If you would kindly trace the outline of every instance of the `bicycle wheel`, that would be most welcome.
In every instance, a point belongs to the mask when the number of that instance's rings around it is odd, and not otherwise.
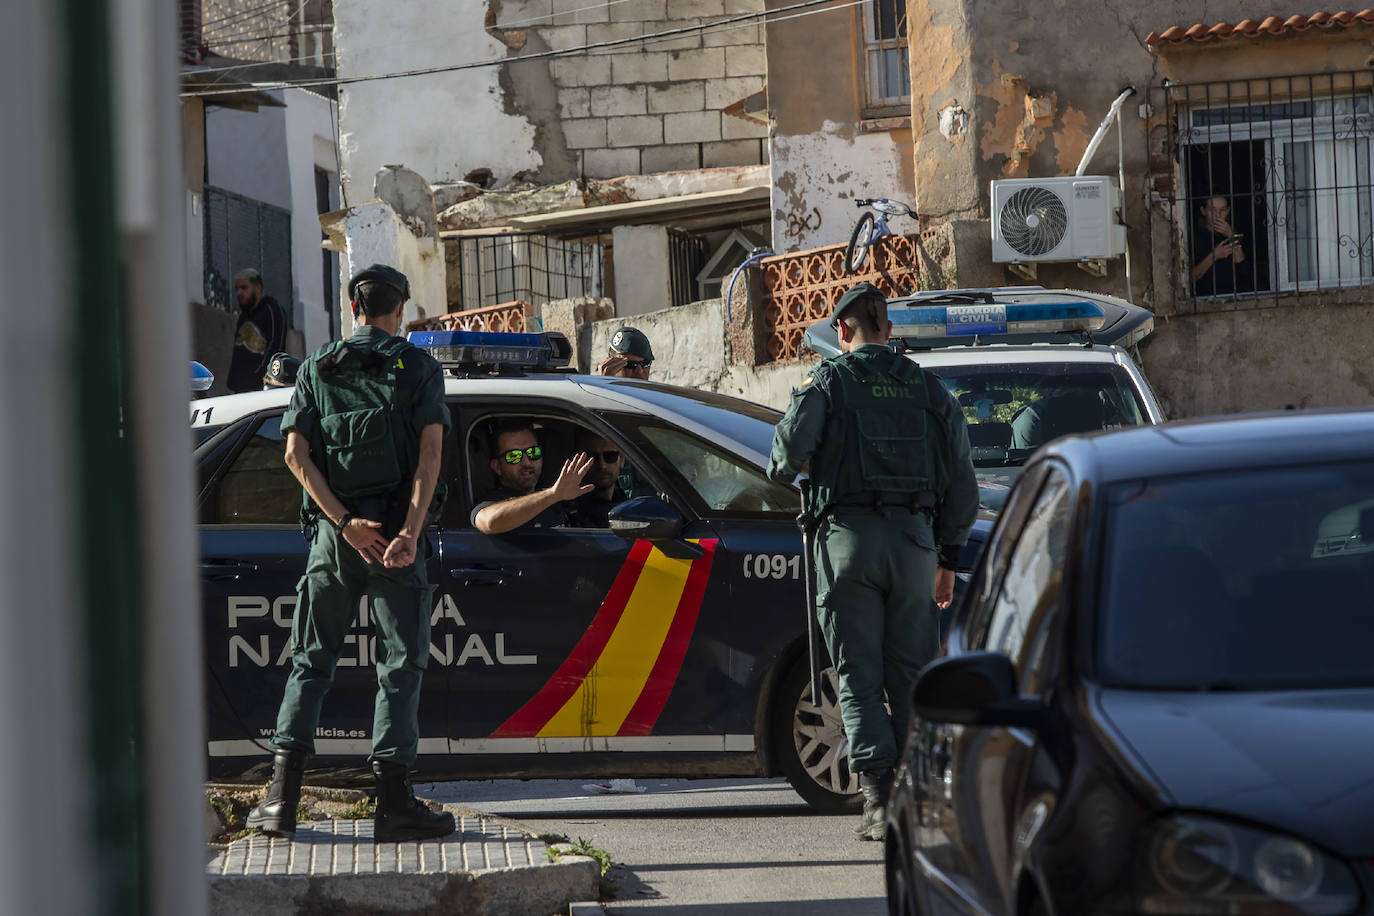
[[[875,219],[871,212],[866,212],[860,217],[853,230],[844,255],[843,268],[847,274],[853,274],[859,272],[867,262],[870,245],[874,239]]]

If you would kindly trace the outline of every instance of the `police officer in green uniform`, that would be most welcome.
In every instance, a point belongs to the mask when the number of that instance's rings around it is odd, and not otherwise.
[[[864,282],[845,292],[832,313],[843,353],[822,362],[793,396],[787,413],[776,428],[768,475],[785,483],[809,467],[811,486],[808,510],[817,525],[813,554],[818,622],[839,679],[838,699],[850,749],[850,767],[858,776],[865,806],[856,834],[867,840],[884,838],[884,806],[904,739],[914,677],[938,652],[938,610],[951,601],[957,556],[974,521],[979,498],[962,410],[937,378],[886,345],[891,331],[885,298],[877,288]]]
[[[300,366],[292,401],[280,424],[287,437],[285,461],[304,488],[303,518],[311,544],[293,618],[292,668],[278,714],[272,784],[264,801],[250,813],[246,824],[272,834],[293,835],[305,758],[312,753],[322,702],[332,682],[338,655],[364,595],[369,596],[376,629],[376,695],[370,763],[378,786],[374,839],[386,842],[440,837],[455,830],[452,814],[432,812],[413,796],[406,776],[417,755],[419,686],[429,654],[432,593],[424,568],[429,546],[422,535],[435,503],[444,434],[450,423],[441,368],[433,358],[397,336],[410,289],[405,275],[390,267],[375,264],[352,277],[348,289],[358,327],[352,338],[323,346]]]

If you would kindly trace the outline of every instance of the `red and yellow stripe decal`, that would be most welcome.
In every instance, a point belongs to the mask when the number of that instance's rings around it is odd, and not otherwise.
[[[494,732],[491,737],[544,737],[649,735],[666,703],[683,662],[699,613],[717,543],[713,538],[695,541],[705,552],[695,560],[671,559],[644,540],[636,541],[598,611],[574,649],[536,695]]]

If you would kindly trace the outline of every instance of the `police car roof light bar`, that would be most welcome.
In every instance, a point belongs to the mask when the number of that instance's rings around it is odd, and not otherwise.
[[[407,338],[413,345],[428,350],[445,368],[482,367],[503,367],[542,370],[558,370],[568,367],[572,356],[571,344],[563,334],[555,332],[529,333],[447,330],[443,331],[411,331]]]
[[[930,340],[939,338],[1054,333],[1091,332],[1100,328],[1106,319],[1103,309],[1087,301],[1076,300],[1050,303],[930,305],[906,308],[894,307],[889,309],[889,318],[893,324],[892,337]]]

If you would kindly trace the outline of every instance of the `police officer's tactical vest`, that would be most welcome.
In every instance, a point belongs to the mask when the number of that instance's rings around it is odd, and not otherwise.
[[[949,470],[940,456],[947,452],[948,431],[940,414],[932,409],[924,372],[912,361],[887,349],[850,352],[827,360],[831,405],[821,446],[812,459],[813,512],[820,513],[836,505],[893,505],[933,507],[949,482]]]
[[[332,343],[317,357],[316,370],[321,383],[316,388],[319,437],[323,451],[320,466],[333,492],[346,501],[358,497],[388,494],[409,481],[413,462],[407,460],[415,450],[404,415],[397,406],[409,402],[398,395],[398,382],[405,355],[413,346],[401,338],[391,338],[374,349],[342,341]]]

